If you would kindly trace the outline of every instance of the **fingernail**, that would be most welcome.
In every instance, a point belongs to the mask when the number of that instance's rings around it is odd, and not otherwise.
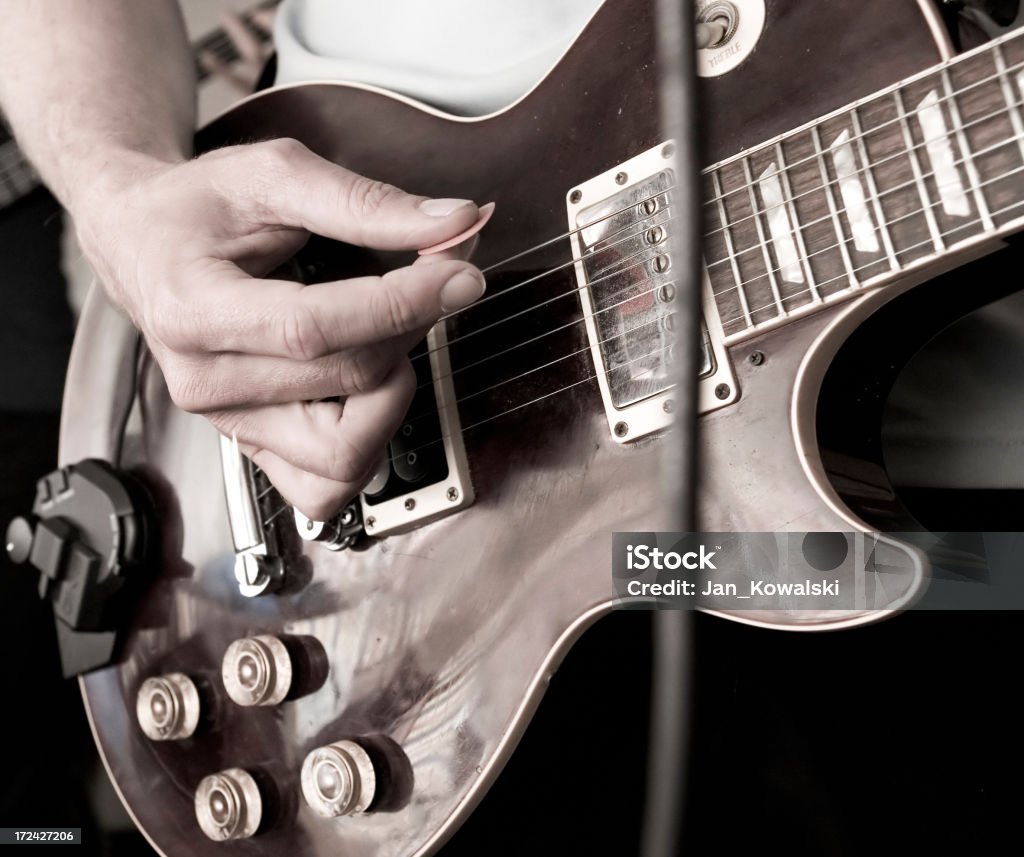
[[[443,287],[440,294],[441,311],[448,313],[464,308],[478,299],[484,294],[486,285],[482,274],[465,271],[460,271],[451,278]]]
[[[446,199],[428,199],[422,202],[419,207],[421,211],[430,216],[440,217],[444,217],[449,215],[458,209],[464,206],[474,204],[470,201],[461,199]]]

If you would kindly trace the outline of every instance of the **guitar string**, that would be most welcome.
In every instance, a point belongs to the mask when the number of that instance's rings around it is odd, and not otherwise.
[[[784,207],[814,193],[823,192],[841,180],[837,176],[795,195],[786,197],[782,202],[761,208],[736,220],[726,220],[722,226],[704,233],[702,238],[709,238],[762,215],[766,216],[772,210]],[[929,138],[850,172],[848,176],[871,175],[881,165],[901,157],[906,157],[931,143],[948,140],[950,134]],[[1020,136],[1016,135],[978,151],[966,151],[962,157],[953,161],[954,166],[970,163],[975,158],[983,156],[996,149],[1014,142],[1020,142]],[[980,122],[989,121],[1003,113],[1009,114],[1011,107],[1005,107],[977,118],[953,130],[965,130]],[[915,179],[876,194],[878,198],[916,183]],[[729,261],[728,256],[710,263],[709,267]],[[744,185],[742,189],[749,193],[758,181]],[[778,174],[788,173],[792,164],[781,167]],[[934,169],[923,172],[922,178],[935,175]],[[1024,107],[1024,100],[1013,103],[1012,108]],[[828,218],[820,218],[803,225],[808,226]],[[837,212],[845,212],[846,208],[840,207]],[[824,161],[824,151],[819,160]]]
[[[586,345],[574,351],[552,359],[542,365],[534,367],[517,375],[460,397],[452,403],[454,405],[517,380],[532,373],[559,363],[586,352],[595,346],[600,346],[621,338],[642,328],[659,323],[661,319],[655,318]],[[647,290],[628,297],[593,313],[586,313],[563,326],[561,329],[574,326],[621,306],[649,295],[653,295],[666,286],[676,287],[676,280],[671,280]],[[488,361],[497,355],[492,355],[443,375],[433,376],[431,380],[417,386],[416,391],[430,387],[437,381],[453,377],[458,373]],[[432,415],[430,411],[405,417],[404,424],[410,424]],[[505,350],[512,351],[525,343],[520,343]]]
[[[948,135],[928,139],[900,151],[880,161],[873,165],[869,165],[856,171],[858,174],[866,171],[873,166],[877,167],[878,164],[896,157],[906,157],[910,152],[921,148],[929,143],[942,139],[946,139]],[[576,261],[581,260],[574,260],[560,266],[533,276],[527,280],[492,295],[487,299],[492,299],[539,280],[545,276],[558,270],[568,267]],[[1012,105],[999,108],[984,116],[975,118],[970,124],[975,124],[981,121],[986,121],[1005,113],[1009,113],[1011,107],[1016,107],[1020,104],[1015,101]],[[744,250],[734,256],[728,256],[710,263],[706,264],[707,268],[726,262],[744,253],[756,251],[761,249],[763,245],[758,244]],[[737,290],[758,280],[768,276],[767,272],[758,276],[748,281],[739,283],[729,289],[715,293],[718,297],[726,294],[730,291]],[[1015,136],[1001,142],[995,146],[987,147],[985,150],[974,153],[972,157],[977,157],[982,156],[990,151],[1013,142],[1018,138]],[[718,229],[712,231],[705,234],[705,238],[710,237],[720,232],[724,232],[742,221],[728,222]],[[830,181],[803,193],[801,196],[816,192],[825,192],[826,188],[830,188],[835,183],[834,180]],[[915,181],[906,183],[902,185],[889,189],[887,191],[877,194],[879,198],[895,191],[916,183],[916,178]],[[767,214],[767,212],[773,208],[785,205],[800,197],[791,197],[777,205],[764,208],[763,214]],[[443,321],[469,311],[472,310],[474,305],[465,309],[442,317]],[[816,223],[831,219],[831,214],[827,217],[823,217],[804,225],[805,228]],[[512,259],[519,258],[532,252],[533,248],[517,253]],[[448,344],[450,345],[459,339],[474,335],[477,331],[472,331],[459,337]],[[846,240],[816,252],[823,252],[828,249],[832,249],[846,243]],[[968,152],[964,157],[953,163],[964,163],[972,156]],[[921,178],[934,177],[934,170],[928,170]],[[787,172],[793,167],[801,162],[795,162],[786,166],[782,171]],[[876,128],[859,135],[854,135],[851,139],[862,137],[878,129]],[[749,192],[753,185],[750,183],[739,189]],[[760,212],[756,212],[742,219],[748,219],[759,216]],[[502,322],[498,321],[479,330],[486,330]],[[541,246],[546,246],[560,239],[550,239]],[[837,209],[837,214],[846,212],[845,206]],[[551,300],[536,305],[529,309],[534,309],[544,305]],[[508,317],[513,318],[517,317],[527,311],[524,311]],[[635,207],[637,203],[634,204],[622,210],[627,211]],[[492,270],[504,263],[498,263],[487,270]],[[765,240],[764,244],[775,239],[769,237]],[[779,271],[782,268],[777,269],[771,269],[772,274]],[[673,188],[666,188],[662,193],[666,193]],[[965,124],[958,127],[962,129],[969,126]],[[425,353],[429,354],[438,349],[433,349]],[[642,223],[643,219],[641,218],[637,223]],[[561,295],[551,299],[552,300],[565,295]],[[817,154],[813,160],[818,160]],[[417,357],[426,356],[424,353]],[[585,226],[580,229],[574,231],[581,231]],[[477,306],[484,301],[476,303]],[[661,195],[656,193],[654,196]],[[1024,66],[1023,62],[1020,66]]]
[[[1012,90],[1012,82],[1007,78],[1010,73],[1024,68],[1024,60],[1020,63],[1006,67],[1004,71],[998,71],[994,74],[980,79],[962,88],[936,98],[934,103],[955,102],[956,96],[961,96],[970,90],[996,80],[1010,84]],[[894,125],[900,125],[914,116],[918,110],[902,114],[858,134],[850,135],[849,141],[863,140],[870,134]],[[843,109],[843,113],[852,113],[859,109],[881,103],[882,99],[902,90],[906,86],[901,86],[891,92],[870,96],[868,101],[855,104]],[[722,168],[767,149],[770,144],[762,143],[738,157],[728,159],[716,167],[709,168],[705,173],[709,173],[713,170]],[[710,205],[731,195],[747,190],[750,183],[704,201],[704,205]],[[820,156],[816,153],[791,163],[790,168],[815,161]],[[841,120],[841,115],[814,121],[812,128],[820,128],[827,122]],[[935,69],[930,73],[939,75],[953,66],[946,64]],[[786,134],[778,143],[793,138],[799,131],[794,131]],[[1009,105],[993,113],[1005,112]],[[1020,105],[1014,101],[1015,107]]]
[[[816,285],[816,289],[849,278],[850,275],[887,261],[885,258],[871,261]],[[938,230],[938,237],[943,239],[956,232],[983,224],[984,220],[980,216],[944,231]],[[1024,200],[1019,200],[1000,209],[989,212],[991,218],[997,217],[1020,206],[1024,206]],[[932,236],[902,249],[901,253],[905,254],[917,248],[936,245]],[[935,206],[939,202],[934,202],[893,221],[893,222],[922,214],[924,210]],[[869,291],[882,285],[858,284],[850,286],[850,291]],[[743,313],[721,320],[722,327],[745,317]],[[750,314],[778,306],[773,302],[749,310]],[[811,293],[811,289],[805,289],[786,296],[786,300]],[[784,317],[789,314],[784,312],[765,322],[766,323]],[[759,322],[748,326],[745,330],[753,330],[760,326]],[[955,250],[956,246],[955,242],[952,246],[946,246],[942,252]],[[1024,171],[1024,165],[1016,168],[1013,173]],[[969,240],[985,232],[974,234],[963,240]],[[889,270],[884,274],[900,273]],[[907,265],[919,261],[915,259]],[[926,255],[918,258],[925,259]]]
[[[507,321],[525,314],[562,298],[578,293],[579,289],[576,287],[569,291],[545,300],[521,311],[505,317],[452,340],[445,345],[436,347],[418,355],[412,359],[418,359],[449,346],[456,342],[497,326]],[[782,272],[782,265],[777,268],[768,268],[766,272],[740,282],[735,285],[720,291],[714,291],[715,297],[722,297],[732,292],[737,292],[761,280],[770,279],[771,274]],[[777,306],[774,301],[759,307],[751,308],[746,312],[721,321],[723,327],[737,320],[744,319],[748,315]],[[1004,146],[1020,141],[1020,137],[1015,136],[974,153],[975,157],[982,156]],[[802,258],[809,259],[849,243],[845,240],[816,250]],[[922,214],[925,208],[921,208],[889,221],[885,225],[889,227],[910,217]],[[632,226],[639,225],[644,226],[637,233],[610,246],[614,246],[638,235],[643,233],[649,224],[642,218],[629,226],[623,227],[622,231]],[[878,194],[879,198],[888,194],[907,187],[916,186],[917,179],[896,186]],[[500,356],[517,347],[517,344],[474,362],[472,366],[478,365],[490,359]],[[810,288],[786,295],[780,299],[780,303],[787,300],[791,300],[802,295],[812,293],[813,289]],[[540,337],[579,323],[587,318],[585,314],[580,318],[540,335]],[[993,182],[1006,179],[1018,169],[986,181],[978,185],[979,189]],[[844,278],[848,274],[844,274],[821,283],[814,284],[814,288],[824,287]],[[852,273],[874,265],[884,263],[887,258],[879,258],[856,269]],[[517,284],[516,288],[538,280],[550,272],[536,275],[521,283]],[[803,229],[815,224],[833,219],[831,215],[803,224]],[[760,250],[763,245],[756,245],[737,254],[731,258],[736,258],[743,253],[753,250]],[[613,276],[631,269],[634,265],[615,270],[608,276]],[[645,247],[638,253],[622,261],[627,261],[631,258],[636,258],[652,248]],[[574,259],[552,270],[552,272],[569,266],[579,259]],[[590,279],[590,285],[593,285],[608,277]],[[922,178],[929,176],[934,176],[934,171],[928,171],[923,174]],[[669,218],[661,223],[657,224],[663,226],[675,219]],[[966,158],[953,161],[955,164],[964,163]],[[450,377],[457,373],[460,369],[441,377]],[[837,207],[837,213],[846,211],[845,207]],[[638,205],[631,205],[626,210],[638,208]],[[539,336],[535,336],[525,342],[535,341]],[[932,202],[926,207],[931,208],[938,203]],[[709,269],[717,262],[704,266]],[[508,290],[504,290],[496,295],[504,294]],[[426,383],[416,388],[420,390]],[[604,247],[600,250],[611,249],[608,247]],[[905,253],[906,249],[899,251]],[[824,190],[825,185],[820,189]],[[660,196],[660,193],[653,196]],[[589,256],[592,251],[588,251]],[[651,261],[647,259],[642,261]],[[657,211],[654,216],[658,215]]]
[[[413,360],[422,359],[435,352],[524,315],[558,300],[577,294],[578,286],[570,290],[547,298],[540,302],[456,337],[445,344],[414,355]],[[599,252],[604,252],[638,237],[640,233],[624,238],[598,250],[589,251],[579,258],[573,257],[569,261],[542,272],[492,295],[493,298],[506,294],[547,277],[556,272],[570,267],[579,262],[583,262]],[[590,285],[594,284],[636,266],[620,268],[604,276],[589,280]],[[659,245],[646,245],[643,249],[632,255],[617,261],[626,262],[658,246]],[[439,322],[454,318],[479,305],[481,301],[464,310],[440,317]],[[662,226],[670,222],[675,218],[669,218],[665,221],[654,225]]]
[[[713,291],[716,297],[726,295],[781,272],[785,266],[780,265],[776,267],[766,267],[765,272],[739,282],[720,291]],[[882,233],[882,226],[889,232],[889,227],[910,217],[921,215],[926,211],[942,203],[940,198],[918,209],[912,210],[898,217],[886,220],[875,230]],[[1004,173],[986,180],[970,189],[979,191],[990,184],[1008,179],[1023,168],[1017,167]],[[843,239],[800,257],[808,260],[817,255],[848,245],[851,239]],[[766,236],[765,241],[757,244],[722,260],[718,260],[714,265],[737,258],[746,253],[765,248],[773,239]],[[1024,144],[1024,134],[1012,137],[978,154],[985,154],[1012,143]],[[916,178],[900,185],[895,186],[877,195],[879,199],[887,194],[917,186],[919,183]],[[811,226],[834,220],[830,214],[798,226],[803,231]],[[878,250],[882,255],[871,264],[884,263],[890,261],[885,250]],[[922,179],[935,176],[934,171],[922,172]],[[845,207],[836,207],[836,214],[846,212]],[[712,264],[706,264],[710,276]],[[903,251],[897,251],[894,247],[894,256]],[[954,164],[966,162],[954,160]]]
[[[416,391],[433,385],[434,381],[447,379],[526,345],[531,344],[554,333],[562,331],[637,299],[657,292],[665,286],[676,286],[676,280],[671,280],[643,292],[638,293],[613,304],[607,306],[591,314],[586,313],[568,322],[523,341],[518,342],[498,352],[479,359],[471,363],[462,365],[448,373],[436,376],[432,380],[416,386]],[[619,290],[613,297],[621,293],[625,290]],[[598,345],[610,340],[601,340]],[[565,356],[570,358],[577,352]]]
[[[473,429],[506,415],[576,387],[581,384],[599,378],[600,372],[595,372],[565,386],[524,403],[519,404],[475,422],[461,429],[457,434],[463,436]],[[644,354],[618,365],[609,371],[615,371],[636,362],[650,357],[672,346],[665,346],[660,349]],[[402,457],[450,438],[452,436],[442,432],[441,436],[404,452]],[[962,224],[940,233],[943,238],[974,225],[981,220],[976,218],[970,222]],[[1024,200],[1020,200],[991,213],[994,216],[999,216],[1024,205]],[[910,250],[919,247],[934,243],[930,239],[906,248]],[[863,287],[864,293],[878,287]],[[397,457],[391,457],[386,460],[392,464]],[[947,249],[955,249],[955,245]],[[1024,165],[1020,169],[1024,170]]]
[[[579,287],[577,286],[570,290],[544,300],[525,309],[504,317],[481,327],[470,331],[455,338],[443,346],[436,347],[418,355],[414,359],[419,359],[439,350],[450,346],[458,342],[495,327],[506,322],[519,317],[562,298],[578,293]],[[783,268],[780,266],[776,268],[770,267],[763,273],[737,283],[720,291],[714,291],[715,297],[723,297],[732,292],[737,292],[761,280],[770,279],[772,274],[781,272]],[[492,296],[496,297],[534,282],[538,281],[556,271],[566,268],[583,259],[574,259],[561,265],[531,277]],[[766,237],[765,241],[724,259],[705,264],[705,268],[709,270],[715,265],[737,258],[743,254],[748,252],[762,250],[772,239]],[[1004,146],[1020,141],[1019,136],[1014,136],[974,153],[974,157],[983,156]],[[917,178],[876,194],[879,199],[896,191],[917,185]],[[848,240],[843,240],[819,249],[803,258],[809,259],[813,257],[848,244]],[[925,209],[924,207],[920,209],[886,222],[885,226],[890,226],[912,216],[920,215]],[[1017,170],[1014,170],[981,183],[978,187],[978,190],[993,182],[1006,179]],[[832,220],[831,212],[830,214],[801,225],[804,229],[815,224]],[[631,224],[643,226],[636,235],[641,234],[647,226],[643,217]],[[812,290],[808,289],[803,291],[787,295],[785,299],[790,299]],[[928,177],[935,177],[934,169],[922,173],[922,179]],[[442,320],[454,317],[471,308],[444,316]],[[825,193],[825,189],[835,182],[831,182],[814,190]],[[742,314],[721,323],[724,325],[743,317]],[[819,284],[815,284],[815,288],[827,285],[835,281],[834,279]],[[953,161],[955,165],[967,162],[967,157]],[[763,307],[752,309],[748,312],[756,312],[773,305],[768,304]],[[836,214],[846,212],[846,208],[841,206],[836,209]],[[645,248],[639,253],[627,258],[632,258],[645,252],[650,248]],[[885,260],[879,259],[868,264],[877,264]],[[991,115],[996,115],[1005,112],[1004,108]],[[615,243],[617,244],[637,236],[632,235],[622,241]],[[629,206],[626,210],[637,208],[637,204]],[[601,280],[590,280],[590,285],[595,284]],[[932,208],[937,203],[931,203],[925,208]],[[663,225],[673,219],[669,217],[668,221],[655,225]],[[715,233],[711,232],[705,235],[706,238]],[[592,255],[589,250],[587,256]],[[661,193],[666,193],[670,188]],[[660,196],[660,192],[654,196]],[[612,273],[620,273],[620,270]],[[600,248],[605,250],[610,248]]]

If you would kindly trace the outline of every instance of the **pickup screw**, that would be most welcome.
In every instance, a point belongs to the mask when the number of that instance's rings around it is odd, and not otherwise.
[[[569,199],[571,203],[578,203],[582,197],[582,192],[578,190],[573,190],[570,194]]]
[[[365,523],[367,528],[373,528],[376,524],[376,518],[373,516],[371,516],[366,519]]]
[[[723,384],[716,385],[715,392],[716,397],[724,400],[730,395],[731,389],[728,384]]]
[[[664,230],[659,226],[654,226],[645,233],[645,238],[648,243],[653,245],[661,242],[664,237]]]
[[[411,498],[407,498],[404,503],[404,507],[406,511],[412,511],[415,507],[415,500]]]
[[[451,502],[457,501],[459,497],[459,493],[458,489],[453,486],[448,488],[446,494],[447,499]]]
[[[658,255],[653,261],[653,268],[658,273],[665,273],[670,267],[670,258],[666,255]]]
[[[657,199],[652,197],[643,201],[641,205],[641,213],[649,216],[655,214],[658,209],[658,203]]]
[[[674,401],[671,399],[666,399],[663,403],[663,411],[669,414],[673,413],[674,409]]]
[[[617,437],[624,437],[628,432],[628,423],[621,421],[616,423],[614,427],[614,432]]]
[[[675,288],[672,284],[666,284],[658,288],[657,294],[658,300],[664,303],[670,303],[674,298],[676,293]]]
[[[615,182],[619,185],[624,185],[628,179],[627,173],[623,172],[618,172],[615,177]]]
[[[750,354],[749,359],[750,363],[755,366],[759,366],[763,364],[765,360],[765,356],[763,352],[759,351],[755,351]]]

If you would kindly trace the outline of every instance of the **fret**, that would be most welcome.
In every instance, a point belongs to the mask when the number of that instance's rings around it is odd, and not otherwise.
[[[740,158],[722,165],[718,171],[723,193],[722,203],[734,248],[734,257],[740,276],[738,287],[744,293],[753,326],[763,325],[779,317],[776,292],[773,288],[770,258],[766,253],[763,233],[752,198],[752,188],[744,160]]]
[[[981,178],[972,156],[971,148],[963,127],[963,121],[956,100],[956,96],[950,80],[948,69],[942,69],[940,75],[946,96],[946,102],[953,125],[955,135],[962,157],[964,168],[968,176],[972,195],[983,226],[985,231],[991,231],[994,226],[985,197]]]
[[[767,251],[769,255],[767,261],[772,268],[782,314],[788,315],[800,307],[815,300],[815,291],[807,283],[815,278],[809,267],[806,252],[799,240],[798,222],[788,186],[784,154],[780,156],[780,146],[763,148],[752,152],[748,162],[750,171],[755,177],[753,190],[759,201],[759,220],[765,224],[767,237],[762,252]],[[775,304],[775,295],[771,294],[769,299]]]
[[[815,302],[820,302],[821,298],[810,262],[799,219],[793,200],[793,193],[784,149],[781,142],[777,142],[775,146],[775,153],[779,166],[780,179],[788,218],[792,226],[793,235],[798,248],[799,260],[804,272],[811,300]]]
[[[946,248],[941,236],[928,191],[924,181],[922,169],[917,155],[915,142],[900,91],[896,88],[892,95],[897,110],[900,126],[920,199],[923,205],[923,212],[935,250],[940,252]]]
[[[852,267],[848,258],[844,260],[845,244],[830,214],[827,187],[823,182],[812,134],[808,131],[803,131],[789,136],[779,143],[779,161],[785,164],[786,188],[801,244],[805,249],[805,266],[808,272],[808,280],[814,284],[814,290],[808,299],[826,301],[831,295],[848,289],[848,272]]]
[[[713,259],[707,270],[718,305],[726,334],[733,333],[741,320],[746,328],[753,327],[753,321],[745,293],[724,205],[722,184],[717,171],[711,171],[711,190],[719,223],[717,228],[706,228],[705,251]],[[725,272],[731,272],[733,282],[730,287]]]
[[[859,284],[846,242],[826,163],[819,131],[817,126],[811,128],[811,133],[821,177],[822,186],[825,190],[829,211],[845,267],[845,271],[851,288],[856,288]]]
[[[878,191],[878,201],[899,265],[905,266],[920,258],[931,254],[931,236],[899,118],[895,100],[886,96],[861,105],[858,111],[862,135],[861,141],[867,154],[865,161],[871,164]]]
[[[1023,160],[1024,158],[1024,126],[1019,105],[1011,83],[1009,79],[1006,61],[1002,45],[998,43],[994,46],[993,55],[999,82],[1008,117]]]
[[[871,163],[864,140],[864,132],[858,114],[857,108],[853,107],[849,114],[853,132],[852,136],[863,167],[863,175],[871,200],[877,226],[891,271],[899,270],[899,265],[892,239],[881,204]]]
[[[990,220],[986,227],[988,231],[1014,219],[1015,213],[1004,209],[1020,199],[1022,179],[1018,171],[1024,164],[1024,152],[1021,148],[1021,139],[1014,125],[1014,120],[1020,121],[1015,109],[1018,101],[1011,88],[1009,102],[1002,83],[1009,83],[1009,77],[1000,73],[997,61],[998,55],[994,52],[975,56],[949,69],[950,87],[959,94],[957,104],[961,124],[984,195]]]
[[[783,304],[772,260],[758,208],[753,175],[751,170],[749,158],[741,158],[744,177],[745,177],[753,216],[753,221],[764,260],[769,285],[774,303],[779,315],[785,315],[786,311]]]

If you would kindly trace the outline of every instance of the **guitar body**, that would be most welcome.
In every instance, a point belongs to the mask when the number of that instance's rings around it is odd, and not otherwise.
[[[205,420],[173,408],[155,362],[142,356],[134,384],[135,335],[97,290],[83,315],[68,382],[60,461],[105,457],[143,474],[156,500],[162,529],[160,570],[126,638],[120,664],[86,675],[81,682],[96,741],[128,810],[154,846],[165,855],[412,855],[433,852],[472,810],[517,743],[550,676],[575,638],[610,608],[610,532],[666,528],[659,488],[664,443],[657,435],[629,445],[613,442],[603,412],[593,374],[585,332],[579,324],[469,372],[460,382],[478,389],[569,353],[577,356],[478,396],[461,413],[462,424],[575,383],[574,387],[467,431],[466,446],[476,501],[464,511],[410,532],[335,553],[295,539],[284,590],[264,598],[242,598],[232,572],[234,553],[223,495],[218,437]],[[245,101],[199,135],[202,149],[261,138],[295,137],[325,158],[417,193],[498,203],[474,261],[484,268],[567,230],[565,194],[578,184],[660,143],[654,33],[649,0],[609,0],[550,75],[519,103],[484,120],[455,119],[367,87],[321,84],[274,89]],[[815,437],[815,406],[822,376],[847,335],[885,301],[872,293],[737,345],[730,353],[742,397],[702,419],[702,527],[709,531],[868,530],[844,507],[827,480]],[[718,160],[915,73],[943,56],[918,3],[771,1],[760,47],[744,65],[704,86],[711,159]],[[183,741],[150,742],[135,723],[135,694],[146,677],[180,671],[216,690],[222,655],[232,641],[254,633],[316,637],[330,668],[320,689],[276,707],[241,708],[215,692],[214,725]],[[303,759],[314,747],[363,736],[390,753],[391,790],[377,812],[340,819],[320,819],[303,803],[298,780]],[[574,273],[569,266],[450,322],[449,339],[551,296],[574,293],[495,336],[468,337],[451,349],[466,364],[491,356],[504,335],[514,342],[580,318]],[[258,772],[268,820],[254,839],[216,843],[201,834],[192,810],[195,788],[206,774],[235,767]],[[397,261],[313,241],[299,260],[309,279],[332,279],[354,270],[379,270]],[[860,608],[808,614],[744,613],[733,618],[773,626],[816,628],[862,623],[878,615]],[[491,294],[567,260],[568,244],[556,243],[489,278]],[[905,551],[906,573],[884,603],[895,608],[913,594],[922,571],[915,554]],[[122,415],[135,399],[135,411],[122,441]]]

